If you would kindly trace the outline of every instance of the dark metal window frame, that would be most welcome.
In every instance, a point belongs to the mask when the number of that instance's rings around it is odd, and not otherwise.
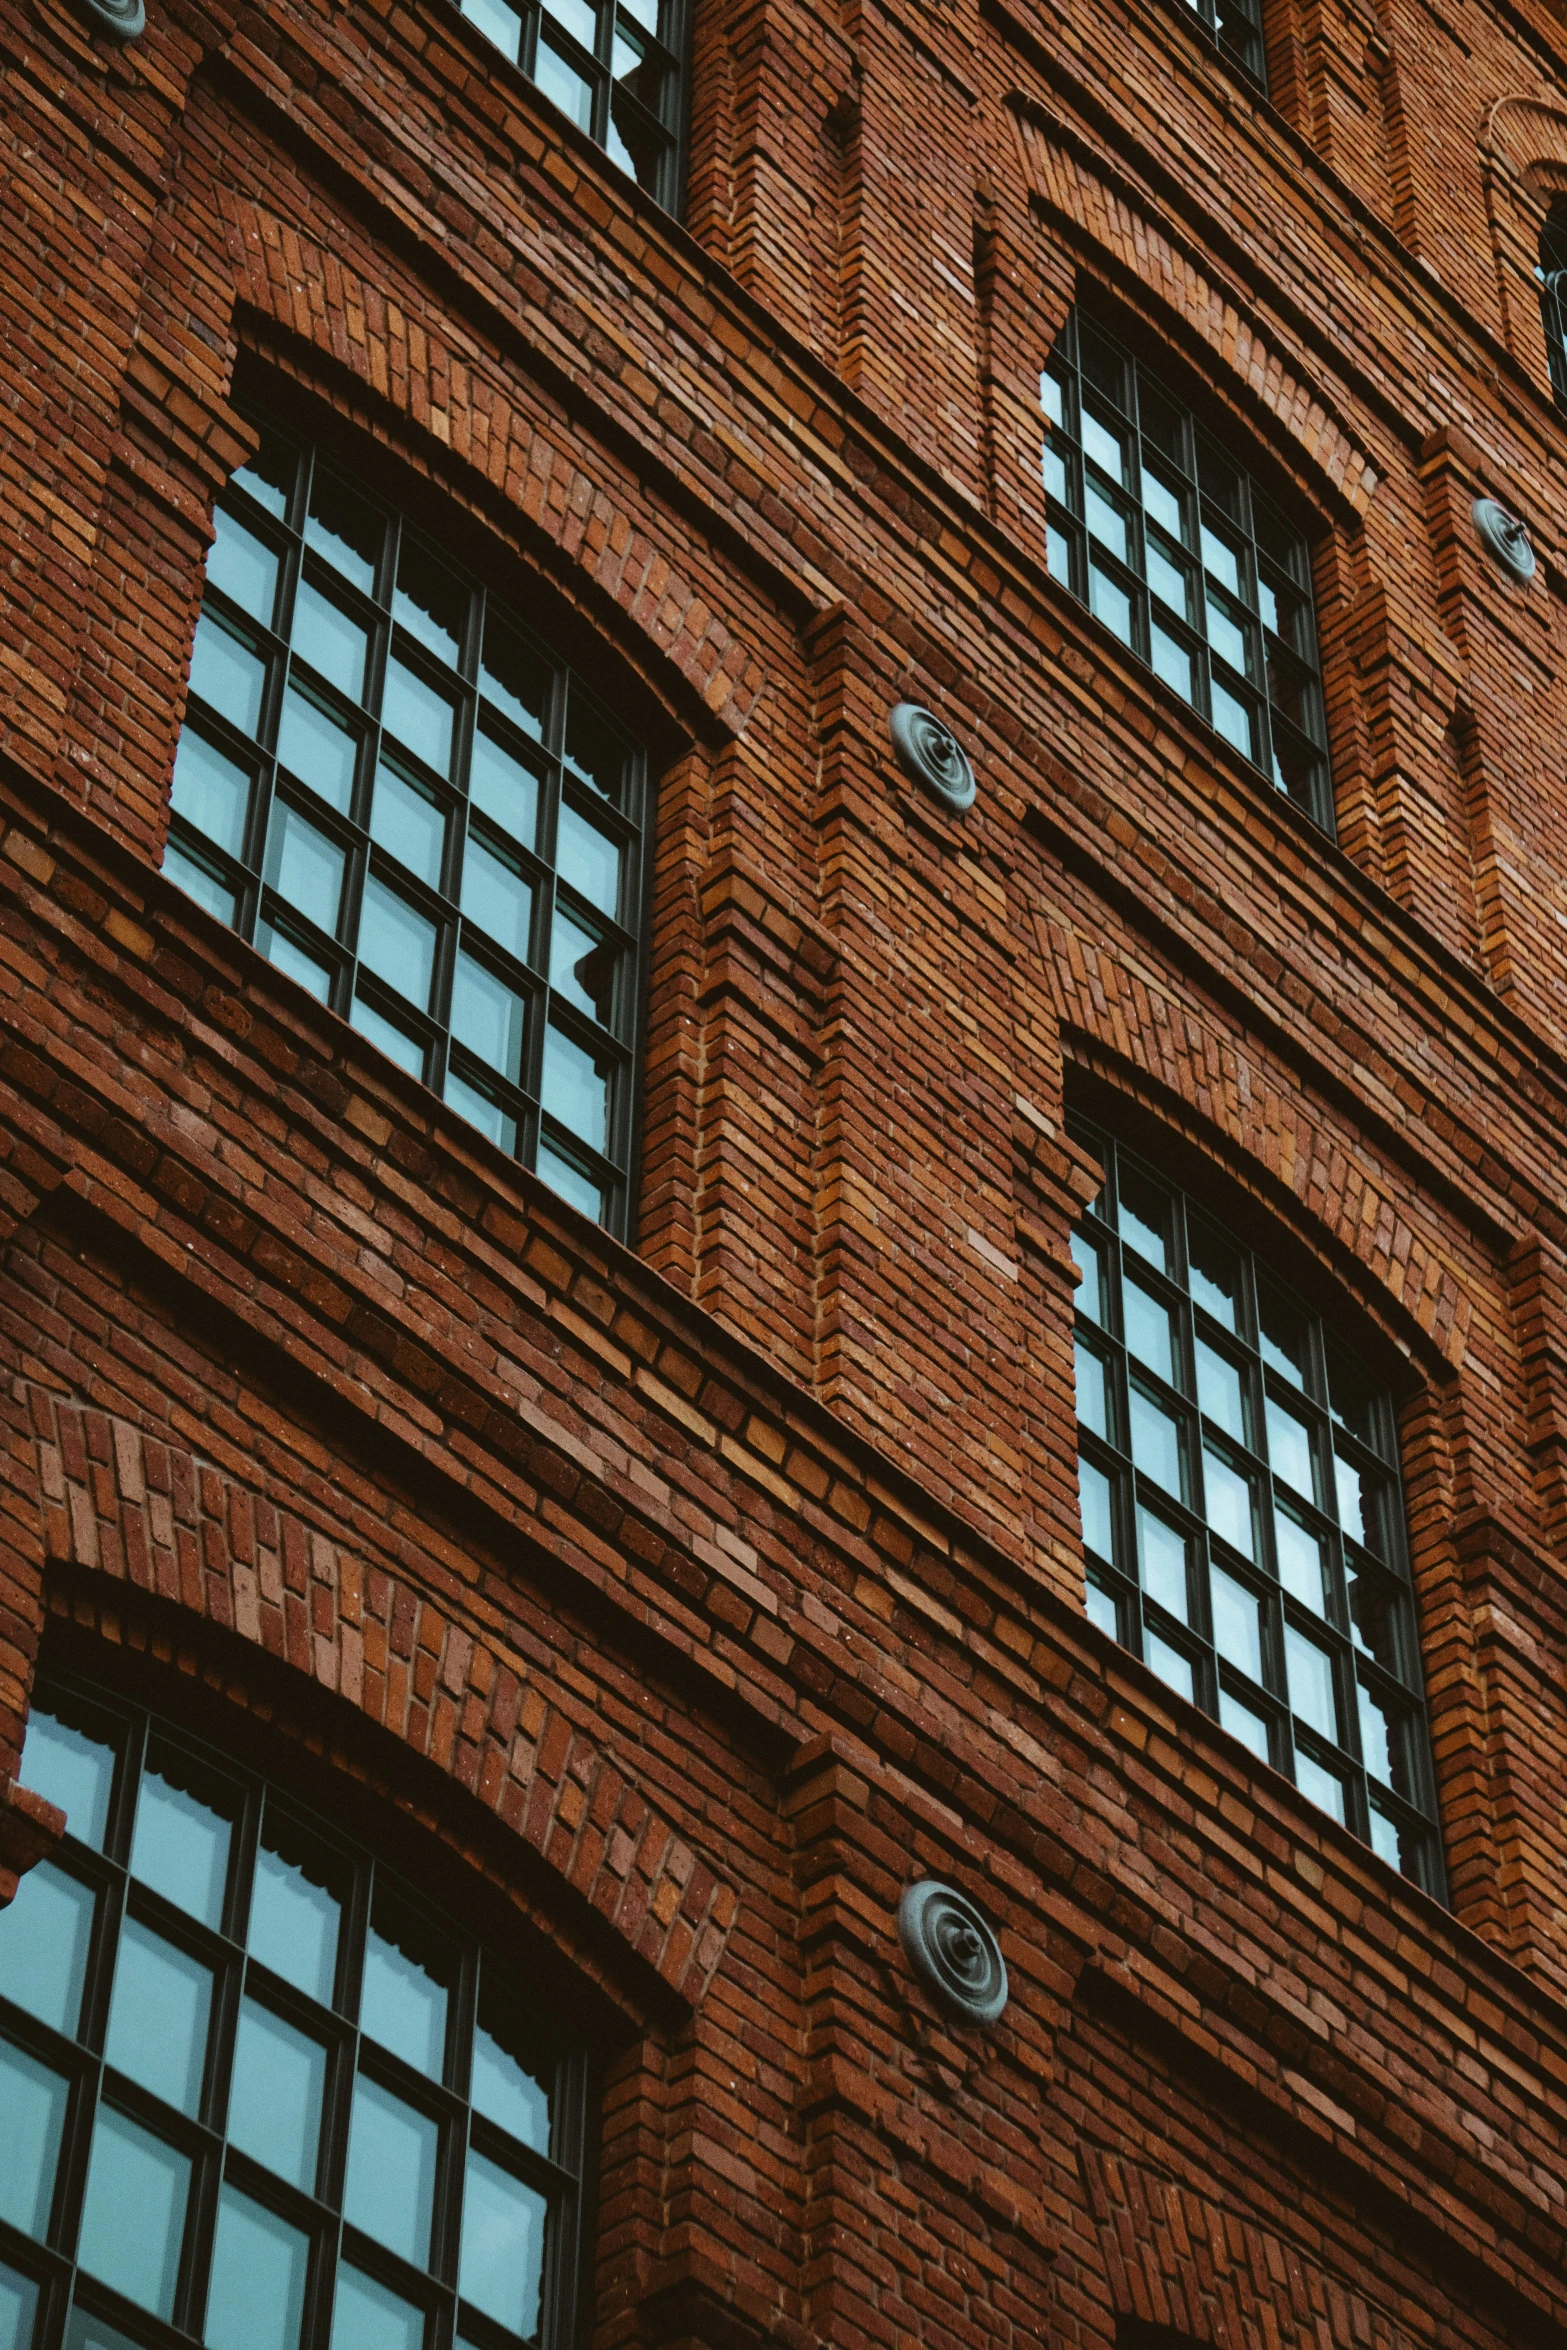
[[[1111,332],[1078,310],[1069,317],[1041,373],[1049,568],[1055,576],[1191,709],[1331,836],[1334,820],[1309,546],[1304,538],[1155,373]],[[1247,722],[1244,744],[1213,716],[1215,687]],[[1123,538],[1124,556],[1090,525],[1089,502]],[[1115,442],[1121,449],[1121,478],[1115,479],[1093,454]],[[1216,648],[1217,631],[1226,629],[1242,650],[1234,666]],[[1180,587],[1184,611],[1155,591],[1153,576]],[[1232,563],[1234,587],[1208,563],[1210,549]],[[1183,662],[1192,691],[1185,691],[1170,670]]]
[[[541,1139],[560,1166],[601,1197],[600,1220],[621,1239],[631,1230],[633,1157],[640,1119],[651,793],[646,752],[539,633],[392,507],[360,490],[325,453],[261,421],[271,450],[292,452],[295,473],[281,517],[251,492],[249,467],[232,477],[217,505],[278,557],[276,601],[267,617],[247,611],[208,577],[202,614],[260,657],[266,676],[255,734],[250,735],[192,688],[182,738],[193,733],[250,775],[250,801],[238,855],[231,854],[183,812],[178,757],[169,834],[177,878],[201,895],[201,876],[217,886],[204,902],[267,953],[276,935],[329,974],[325,1001],[351,1022],[361,1005],[402,1034],[409,1071],[442,1095],[450,1073],[515,1125],[515,1156],[536,1167]],[[424,1007],[408,1001],[356,956],[365,889],[377,880],[436,927],[433,987]],[[526,1004],[527,1047],[515,1082],[452,1035],[452,1000],[459,954],[464,954]],[[345,857],[337,927],[325,930],[277,893],[276,804],[294,808]],[[356,745],[350,803],[345,811],[281,765],[277,744],[285,698],[293,685]],[[403,866],[373,839],[373,800],[382,759],[444,815],[448,848],[436,887]],[[541,1102],[545,1041],[554,1029],[608,1071],[608,1121],[603,1151],[550,1116]],[[457,707],[455,751],[444,775],[381,728],[388,659],[393,658]],[[528,955],[518,955],[484,932],[462,908],[464,862],[475,837],[532,889],[534,905]],[[300,585],[312,587],[369,636],[369,667],[361,703],[320,673],[292,637]],[[384,533],[373,585],[366,593],[307,542],[317,479],[376,513]],[[447,665],[398,620],[394,603],[407,556],[464,590],[470,605],[456,664]],[[537,782],[538,822],[533,844],[508,836],[469,799],[475,744],[488,739]],[[553,678],[544,725],[536,738],[485,694],[480,663],[492,624]],[[557,829],[562,808],[574,809],[620,850],[620,895],[613,915],[571,890],[558,870]],[[597,1021],[558,987],[549,964],[559,911],[614,965],[606,1018]],[[594,787],[571,748],[576,711],[624,749],[618,797]]]
[[[1180,0],[1180,5],[1193,17],[1216,49],[1266,95],[1268,88],[1266,53],[1262,15],[1262,0]]]
[[[463,2178],[469,2143],[549,2201],[537,2350],[570,2350],[577,2335],[596,2147],[590,2119],[597,2079],[582,2038],[555,2040],[546,2021],[529,2017],[550,2102],[550,2154],[542,2155],[509,2137],[469,2104],[465,2091],[479,2002],[479,1970],[497,1968],[521,2005],[526,1978],[424,1900],[413,1885],[280,1786],[240,1767],[166,1719],[67,1677],[40,1678],[34,1705],[117,1745],[118,1759],[102,1851],[68,1834],[48,1863],[91,1890],[95,1905],[77,2039],[63,2036],[0,1993],[0,2036],[71,2082],[46,2239],[41,2244],[0,2220],[0,2259],[39,2288],[31,2350],[53,2350],[78,2333],[82,2315],[145,2350],[193,2350],[201,2342],[221,2186],[226,2183],[308,2235],[311,2246],[299,2350],[329,2350],[335,2280],[343,2260],[424,2309],[423,2350],[519,2350],[519,2337],[458,2298],[457,2271]],[[96,2114],[107,2104],[189,2157],[192,2169],[172,2318],[167,2323],[74,2266]],[[104,2053],[116,1952],[125,1918],[139,1919],[212,1969],[214,1983],[199,2112],[187,2116],[107,2064]],[[304,2192],[227,2142],[223,2130],[242,1995],[328,2045],[316,2193]],[[361,2071],[440,2124],[432,2265],[421,2271],[342,2217],[352,2086]],[[332,2009],[328,2011],[246,1952],[247,1913],[263,1813],[341,1872],[344,1898]],[[215,1931],[130,1874],[128,1862],[138,1789],[149,1746],[222,1795],[233,1822],[221,1927]],[[437,2084],[358,2031],[357,2009],[367,1927],[383,1901],[454,1954],[443,2079]]]
[[[1338,1780],[1345,1793],[1345,1825],[1440,1899],[1444,1885],[1392,1402],[1368,1384],[1316,1314],[1248,1249],[1212,1224],[1181,1190],[1104,1131],[1073,1118],[1070,1131],[1105,1167],[1105,1186],[1073,1238],[1076,1250],[1090,1252],[1104,1315],[1076,1312],[1076,1346],[1102,1368],[1108,1413],[1103,1430],[1079,1420],[1079,1458],[1109,1481],[1110,1555],[1089,1545],[1085,1512],[1090,1614],[1135,1654],[1150,1662],[1150,1639],[1186,1662],[1199,1708],[1220,1721],[1233,1704],[1266,1724],[1267,1759],[1295,1779],[1297,1752]],[[1285,1637],[1293,1629],[1331,1659],[1338,1737],[1331,1741],[1291,1711]],[[1263,1675],[1257,1681],[1219,1652],[1213,1623],[1211,1570],[1216,1567],[1258,1604]],[[1185,1545],[1187,1587],[1184,1619],[1151,1596],[1139,1563],[1138,1506]],[[1183,1492],[1173,1492],[1134,1462],[1130,1410],[1136,1389],[1178,1430]],[[1231,1545],[1209,1521],[1203,1481],[1206,1453],[1241,1473],[1253,1496],[1251,1554]],[[1127,1279],[1172,1316],[1174,1385],[1134,1354],[1127,1341],[1124,1302]],[[1126,1180],[1172,1202],[1167,1271],[1121,1237],[1120,1190]],[[1276,1506],[1315,1544],[1326,1586],[1324,1612],[1309,1609],[1281,1580],[1275,1533]],[[1266,1434],[1268,1402],[1308,1430],[1315,1490],[1309,1496],[1277,1483]],[[1200,1340],[1241,1382],[1246,1441],[1201,1411],[1196,1347]],[[1215,1261],[1221,1251],[1237,1268],[1237,1329],[1207,1313],[1191,1287],[1189,1236]],[[1400,1790],[1371,1779],[1364,1765],[1360,1689],[1396,1718]],[[1297,1317],[1306,1356],[1304,1385],[1280,1372],[1264,1347],[1259,1312],[1269,1300],[1274,1316]],[[1341,1521],[1335,1455],[1374,1498],[1376,1549],[1355,1542]],[[1385,1654],[1375,1655],[1357,1617],[1372,1625]]]
[[[1557,407],[1567,414],[1567,197],[1557,196],[1551,200],[1540,234],[1536,274],[1551,390]]]

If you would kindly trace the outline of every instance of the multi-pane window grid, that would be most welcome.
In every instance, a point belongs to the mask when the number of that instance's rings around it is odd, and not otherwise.
[[[1392,1407],[1304,1307],[1177,1193],[1101,1134],[1081,1136],[1106,1168],[1105,1188],[1073,1240],[1083,1277],[1077,1316],[1078,1470],[1093,1619],[1387,1859],[1434,1893],[1441,1889],[1431,1766],[1406,1558]]]
[[[412,1892],[366,1854],[264,1785],[146,1716],[66,1686],[40,1689],[27,1741],[28,1782],[69,1810],[65,1845],[28,1875],[0,1930],[0,2341],[24,2350],[172,2350],[183,2342],[224,2350],[484,2350],[563,2350],[572,2333],[587,2096],[582,2054],[548,2050],[535,1990],[421,1908]]]
[[[1128,352],[1076,313],[1063,330],[1041,379],[1041,401],[1049,426],[1044,449],[1049,568],[1124,644],[1325,830],[1333,824],[1318,651],[1307,544],[1216,443]]]
[[[1558,408],[1567,412],[1567,269],[1536,270],[1551,389]]]
[[[1260,0],[1187,0],[1188,8],[1221,53],[1237,65],[1265,92],[1267,87],[1265,47],[1262,32]]]
[[[665,208],[675,206],[684,38],[684,0],[567,0],[550,0],[543,10],[525,0],[457,0],[462,13],[528,75],[543,92]]]
[[[586,1212],[624,1233],[634,1102],[645,759],[565,667],[402,520],[363,496],[308,452],[269,432],[255,461],[234,477],[219,505],[193,659],[188,714],[176,762],[167,868],[174,879]]]

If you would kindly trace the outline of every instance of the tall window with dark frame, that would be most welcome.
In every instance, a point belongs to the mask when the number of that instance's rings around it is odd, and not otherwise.
[[[314,452],[268,430],[255,461],[234,476],[218,506],[174,779],[166,871],[194,896],[586,1213],[625,1233],[640,1021],[642,868],[649,787],[644,753],[546,643],[396,513],[372,500]]]
[[[572,2338],[582,2230],[588,2093],[583,2049],[553,2044],[539,1989],[459,1930],[372,1856],[280,1793],[152,1716],[71,1685],[41,1687],[26,1739],[27,1782],[68,1810],[65,1845],[26,1876],[0,1930],[0,2339],[17,2350],[408,2350],[565,2350]]]
[[[1105,1166],[1105,1187],[1073,1239],[1081,1274],[1076,1342],[1080,1494],[1091,1618],[1395,1866],[1439,1896],[1442,1876],[1392,1405],[1318,1316],[1182,1193],[1104,1133],[1074,1123],[1073,1133]]]
[[[1220,53],[1236,65],[1266,93],[1268,86],[1260,0],[1185,0],[1190,12]]]
[[[1331,832],[1333,817],[1309,548],[1299,532],[1179,401],[1169,395],[1140,360],[1079,312],[1068,319],[1041,377],[1041,402],[1049,427],[1044,450],[1049,568],[1123,643],[1322,828]]]
[[[1567,412],[1567,196],[1553,197],[1540,236],[1536,277],[1540,291],[1541,310],[1551,387],[1557,406]]]
[[[667,210],[677,205],[680,132],[685,93],[688,7],[685,0],[552,0],[542,9],[535,0],[456,0],[461,12],[586,133]]]

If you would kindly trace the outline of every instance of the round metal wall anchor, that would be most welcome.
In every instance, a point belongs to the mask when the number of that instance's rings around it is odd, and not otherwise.
[[[1524,585],[1534,577],[1537,561],[1525,524],[1492,497],[1479,497],[1472,504],[1472,518],[1482,543],[1496,562],[1516,581]]]
[[[890,711],[889,726],[895,751],[903,770],[957,813],[972,807],[978,787],[969,758],[951,730],[926,707],[902,701]]]
[[[81,0],[84,13],[96,29],[107,32],[123,43],[128,43],[141,35],[145,28],[145,0]]]
[[[938,1999],[963,2023],[993,2025],[1001,2016],[1008,1999],[1008,1975],[996,1935],[976,1905],[954,1887],[926,1879],[905,1889],[898,1908],[898,1929],[903,1948],[915,1972]]]

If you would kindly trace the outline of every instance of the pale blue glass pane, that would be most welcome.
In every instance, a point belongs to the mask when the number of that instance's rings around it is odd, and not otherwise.
[[[345,2218],[376,2240],[420,2268],[428,2264],[439,2131],[435,2122],[362,2074],[355,2081],[344,2203]]]
[[[550,952],[550,977],[552,986],[566,999],[607,1027],[611,1023],[615,961],[600,941],[573,921],[558,903],[552,928]]]
[[[1219,1694],[1219,1718],[1222,1727],[1246,1746],[1263,1762],[1270,1761],[1269,1729],[1265,1718],[1243,1703],[1230,1692],[1221,1687]]]
[[[367,629],[308,581],[302,580],[297,591],[292,640],[295,657],[304,660],[354,703],[362,702],[369,641]]]
[[[35,1706],[26,1731],[22,1769],[24,1783],[66,1812],[68,1834],[99,1851],[103,1848],[117,1757],[113,1748]]]
[[[520,728],[537,739],[543,735],[552,694],[554,674],[552,666],[492,613],[486,621],[480,679],[482,693]]]
[[[1118,1226],[1122,1239],[1162,1272],[1169,1272],[1170,1202],[1168,1196],[1132,1171],[1123,1171],[1118,1199]]]
[[[190,2176],[188,2159],[111,2108],[98,2108],[78,2250],[79,2263],[89,2273],[166,2320],[171,2313],[178,2270]]]
[[[274,801],[269,831],[266,879],[288,903],[329,936],[337,933],[347,852],[283,800]]]
[[[1246,634],[1218,598],[1210,594],[1207,600],[1207,633],[1210,644],[1219,657],[1242,674],[1248,673]]]
[[[1131,1352],[1170,1385],[1179,1385],[1175,1340],[1170,1309],[1135,1282],[1128,1280],[1123,1287],[1123,1312],[1126,1342]]]
[[[1196,694],[1196,663],[1190,648],[1161,625],[1156,610],[1152,616],[1150,626],[1150,659],[1155,673],[1187,702],[1194,702]]]
[[[305,535],[306,543],[363,593],[373,594],[377,564],[384,535],[384,519],[355,492],[318,466],[313,481]]]
[[[327,966],[286,934],[263,922],[257,925],[256,942],[258,949],[279,970],[305,988],[320,1001],[327,1002],[330,990],[331,974]]]
[[[1237,1367],[1210,1347],[1199,1337],[1196,1342],[1196,1362],[1199,1400],[1204,1413],[1237,1441],[1245,1442],[1246,1434],[1242,1378]]]
[[[1040,405],[1053,425],[1060,426],[1064,423],[1064,394],[1062,384],[1048,372],[1040,375]]]
[[[1297,1746],[1295,1760],[1296,1783],[1308,1800],[1343,1824],[1346,1816],[1345,1792],[1342,1781]]]
[[[211,612],[204,610],[197,625],[190,676],[191,689],[244,733],[255,735],[259,722],[266,669],[257,654],[228,631]]]
[[[1047,438],[1042,449],[1042,477],[1048,493],[1060,503],[1068,504],[1070,493],[1068,472],[1064,453]]]
[[[1212,683],[1212,723],[1219,734],[1250,759],[1255,755],[1252,712],[1216,679]]]
[[[600,1152],[606,1150],[609,1101],[609,1067],[550,1023],[545,1034],[541,1098],[544,1108],[571,1132]]]
[[[436,925],[388,887],[373,874],[365,882],[358,948],[359,956],[369,969],[422,1008],[427,1008],[433,976],[437,937]]]
[[[30,2237],[42,2238],[47,2230],[68,2098],[66,2081],[8,2042],[0,2043],[0,2217]]]
[[[1239,558],[1237,552],[1205,524],[1201,526],[1200,537],[1204,566],[1208,573],[1233,592],[1239,594],[1241,585]]]
[[[459,2295],[515,2334],[530,2338],[538,2329],[542,2256],[546,2210],[544,2198],[474,2150],[469,2151],[466,2172],[459,2281]]]
[[[249,1998],[242,2004],[237,2029],[228,2122],[229,2141],[304,2192],[314,2190],[326,2061],[325,2048]]]
[[[1114,1563],[1110,1482],[1105,1472],[1081,1457],[1078,1465],[1080,1504],[1085,1546],[1109,1562]]]
[[[548,2091],[482,2022],[474,2033],[470,2098],[474,2108],[514,2137],[543,2155],[549,2151],[550,2105]]]
[[[529,958],[533,895],[530,883],[492,851],[476,832],[469,837],[464,864],[461,901],[463,912],[499,944],[522,961]]]
[[[230,925],[235,922],[237,907],[235,893],[205,866],[186,853],[177,841],[170,839],[166,845],[163,869],[167,877],[217,919]]]
[[[584,131],[591,131],[592,90],[590,85],[549,42],[541,38],[537,44],[535,77],[541,90]]]
[[[1286,1590],[1317,1614],[1325,1616],[1328,1573],[1322,1545],[1293,1515],[1280,1508],[1275,1511],[1275,1533],[1280,1581]]]
[[[1208,1523],[1220,1537],[1248,1558],[1255,1558],[1255,1531],[1251,1480],[1241,1475],[1211,1448],[1205,1448],[1204,1469]]]
[[[446,835],[446,816],[430,797],[384,765],[376,778],[370,826],[371,836],[410,871],[432,888],[440,887]]]
[[[506,1152],[515,1153],[517,1142],[516,1121],[498,1103],[469,1084],[454,1070],[449,1068],[445,1086],[445,1099],[461,1116],[485,1134]]]
[[[1046,537],[1047,571],[1070,588],[1072,575],[1070,539],[1053,524],[1047,524]]]
[[[1167,1684],[1189,1699],[1194,1698],[1194,1671],[1192,1661],[1150,1631],[1145,1634],[1145,1658],[1150,1668]]]
[[[15,1899],[0,1915],[0,1992],[53,2028],[71,2037],[76,2034],[95,1903],[92,1890],[48,1861],[40,1861],[22,1877]]]
[[[294,451],[272,434],[263,432],[255,458],[235,472],[235,481],[268,512],[280,518],[285,514],[297,469]]]
[[[520,1082],[526,1031],[526,1005],[517,992],[466,953],[459,953],[454,976],[451,1021],[453,1037],[512,1082]]]
[[[1091,1580],[1086,1584],[1085,1607],[1088,1618],[1099,1629],[1111,1638],[1119,1638],[1116,1604],[1112,1596]]]
[[[1308,1384],[1309,1334],[1304,1317],[1286,1300],[1259,1283],[1258,1304],[1260,1350],[1268,1365],[1303,1388]]]
[[[557,865],[561,878],[589,903],[612,916],[618,914],[621,863],[619,847],[575,808],[563,801],[559,816]]]
[[[1098,489],[1091,476],[1085,478],[1084,512],[1090,534],[1124,562],[1130,559],[1127,520],[1120,510]]]
[[[220,1926],[231,1836],[230,1821],[150,1767],[142,1776],[130,1864],[132,1873],[188,1913],[213,1928]]]
[[[591,0],[550,0],[550,15],[560,24],[591,54],[595,49],[597,28],[597,11]]]
[[[405,538],[400,553],[392,608],[397,621],[444,662],[455,667],[459,660],[471,600],[469,590],[420,546]]]
[[[1161,1606],[1182,1622],[1189,1621],[1189,1605],[1186,1546],[1184,1538],[1160,1518],[1139,1505],[1136,1515],[1140,1577],[1144,1590]]]
[[[107,2062],[179,2110],[194,2115],[199,2108],[212,1988],[211,1970],[130,1917],[121,1929],[105,2050]]]
[[[1184,1498],[1183,1463],[1178,1424],[1171,1414],[1134,1384],[1130,1387],[1131,1451],[1136,1468],[1174,1496]]]
[[[1126,481],[1127,463],[1124,436],[1106,428],[1085,405],[1081,421],[1081,440],[1086,454],[1111,478],[1124,486]]]
[[[215,538],[207,559],[207,579],[253,617],[270,627],[273,619],[278,571],[278,555],[233,515],[220,508],[214,513]]]
[[[444,776],[450,769],[455,712],[452,701],[394,655],[388,662],[382,702],[382,722],[406,747]]]
[[[1316,1499],[1310,1428],[1301,1417],[1270,1395],[1265,1404],[1269,1464],[1273,1472],[1307,1500]]]
[[[1402,1867],[1401,1841],[1398,1828],[1373,1805],[1370,1812],[1371,1845],[1377,1856],[1396,1869]]]
[[[214,2244],[204,2339],[212,2350],[295,2350],[299,2340],[307,2271],[308,2245],[305,2235],[229,2185],[221,2195]]]
[[[1094,565],[1090,569],[1090,607],[1096,617],[1124,643],[1130,644],[1132,637],[1132,606],[1129,594],[1107,574]]]
[[[541,1141],[537,1158],[537,1171],[541,1178],[567,1202],[595,1221],[601,1221],[605,1212],[601,1187]]]
[[[350,1012],[350,1024],[379,1050],[411,1074],[422,1080],[425,1066],[425,1046],[386,1017],[362,996],[356,996]]]
[[[1189,1286],[1193,1299],[1224,1327],[1234,1332],[1238,1326],[1239,1265],[1233,1253],[1192,1218],[1188,1219]]]
[[[38,2295],[36,2284],[8,2266],[0,2264],[0,2350],[31,2350]]]
[[[1291,1707],[1297,1716],[1324,1736],[1336,1742],[1339,1733],[1331,1657],[1296,1628],[1288,1625],[1285,1631],[1286,1664]]]
[[[523,20],[520,14],[505,4],[505,0],[463,0],[462,12],[514,62],[518,61]]]
[[[325,2006],[331,2006],[342,1908],[337,1895],[301,1862],[279,1850],[269,1814],[256,1860],[247,1944],[252,1955],[298,1989]]]
[[[356,737],[320,705],[292,684],[285,694],[279,729],[278,756],[281,764],[313,790],[336,811],[346,815],[351,808],[358,743]]]
[[[1106,1368],[1102,1361],[1079,1340],[1074,1351],[1076,1382],[1076,1406],[1078,1419],[1100,1436],[1108,1439],[1108,1418]]]
[[[1397,1710],[1387,1704],[1362,1683],[1357,1682],[1357,1702],[1363,1761],[1368,1772],[1384,1784],[1399,1786],[1404,1774],[1397,1766],[1400,1760]]]
[[[1145,457],[1142,473],[1142,502],[1149,516],[1177,539],[1184,537],[1182,500],[1148,464]],[[1184,609],[1184,591],[1168,599],[1179,609]],[[1150,577],[1152,573],[1152,553],[1150,549]]]
[[[1145,571],[1149,584],[1156,594],[1180,617],[1189,621],[1191,617],[1188,576],[1184,568],[1167,554],[1151,534],[1146,543]]]
[[[425,2328],[422,2312],[361,2272],[345,2266],[337,2274],[330,2350],[421,2350]]]
[[[1335,1478],[1339,1520],[1346,1533],[1359,1542],[1367,1543],[1367,1513],[1365,1505],[1365,1480],[1359,1468],[1341,1453],[1335,1453]]]
[[[1074,1236],[1074,1257],[1081,1275],[1075,1302],[1077,1310],[1086,1318],[1102,1326],[1104,1321],[1104,1309],[1102,1291],[1102,1270],[1098,1251],[1080,1233]]]
[[[1216,1565],[1211,1569],[1210,1588],[1214,1644],[1220,1656],[1258,1684],[1263,1680],[1261,1616],[1257,1597]]]
[[[469,795],[473,805],[524,846],[532,848],[536,840],[538,785],[534,772],[515,759],[481,729],[475,735],[470,766]]]
[[[367,2034],[411,2066],[435,2080],[443,2078],[449,1990],[420,1961],[374,1925],[367,1932],[361,2005],[361,2026]]]
[[[171,807],[206,837],[235,858],[242,856],[251,780],[249,773],[188,726],[182,733],[176,756],[171,795]]]

